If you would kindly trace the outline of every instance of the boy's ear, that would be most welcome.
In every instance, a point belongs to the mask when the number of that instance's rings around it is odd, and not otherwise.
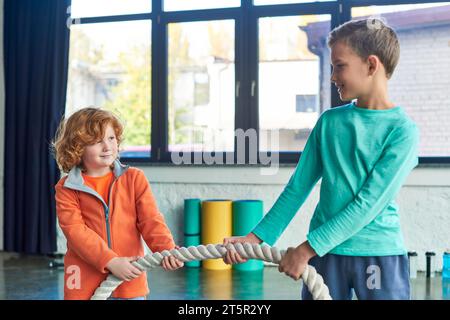
[[[369,75],[374,75],[379,68],[381,64],[381,62],[377,56],[375,55],[369,55],[369,57],[367,59],[369,70]]]

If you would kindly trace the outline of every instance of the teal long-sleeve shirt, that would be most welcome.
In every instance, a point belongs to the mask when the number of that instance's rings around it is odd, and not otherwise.
[[[328,110],[322,114],[308,139],[295,171],[277,201],[252,232],[269,245],[275,243],[304,202],[317,182],[321,179],[320,198],[311,220],[307,240],[320,257],[328,253],[355,256],[381,256],[406,254],[404,245],[397,205],[395,199],[402,185],[411,171],[418,163],[418,147],[419,133],[415,124],[399,106],[385,110],[371,110],[358,107],[353,103],[350,104]]]

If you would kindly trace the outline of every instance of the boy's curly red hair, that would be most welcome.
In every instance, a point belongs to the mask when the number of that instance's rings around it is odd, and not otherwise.
[[[109,111],[93,107],[89,107],[78,110],[67,119],[63,119],[59,126],[54,140],[52,144],[54,156],[59,167],[63,172],[67,173],[74,167],[81,164],[84,151],[86,146],[94,144],[99,140],[103,139],[107,125],[111,124],[115,132],[116,138],[119,146],[123,139],[123,126],[118,117]]]

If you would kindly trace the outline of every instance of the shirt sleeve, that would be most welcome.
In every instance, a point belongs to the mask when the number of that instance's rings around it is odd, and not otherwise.
[[[170,250],[174,248],[175,244],[171,233],[165,222],[163,215],[159,211],[154,197],[149,184],[143,172],[139,171],[138,175],[135,181],[136,199],[136,206],[138,222],[137,225],[141,234],[149,248],[154,252],[160,252],[166,250]]]
[[[259,238],[268,244],[273,245],[288,225],[307,198],[315,185],[322,176],[322,161],[320,151],[320,135],[322,116],[312,131],[308,139],[295,170],[288,183],[270,210],[252,231]]]
[[[113,258],[118,256],[114,251],[109,248],[107,244],[100,235],[86,225],[82,216],[77,197],[75,191],[64,188],[62,184],[58,183],[55,188],[56,192],[55,196],[57,213],[59,224],[67,240],[68,246],[80,257],[88,263],[96,268],[99,272],[108,273],[109,271],[106,267],[107,263]]]
[[[410,172],[418,163],[417,152],[419,136],[416,125],[409,125],[393,130],[387,140],[386,146],[374,166],[364,183],[354,198],[343,210],[339,212],[332,218],[319,227],[309,233],[307,236],[309,243],[319,256],[323,256],[335,247],[348,239],[361,230],[367,225],[394,199]]]

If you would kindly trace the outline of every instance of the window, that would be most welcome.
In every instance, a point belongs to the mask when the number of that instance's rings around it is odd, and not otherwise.
[[[191,10],[206,9],[221,8],[236,7],[240,6],[241,0],[164,0],[164,11],[172,11]]]
[[[76,0],[72,0],[71,11],[71,17],[74,18],[87,17],[106,16],[130,14],[142,13],[146,13],[151,12],[151,1],[147,0]]]
[[[331,64],[326,39],[330,30],[347,20],[371,16],[384,18],[399,34],[401,45],[401,59],[389,84],[392,100],[401,105],[418,125],[421,132],[420,150],[421,162],[450,162],[450,58],[450,1],[444,2],[391,1],[323,0],[73,0],[69,11],[74,23],[71,27],[69,70],[66,109],[69,114],[82,107],[93,105],[115,111],[125,123],[122,159],[140,162],[173,162],[173,155],[195,152],[193,156],[224,152],[226,157],[238,159],[245,153],[246,164],[258,159],[262,164],[265,153],[277,153],[281,162],[296,163],[319,116],[330,107],[343,104],[330,80]]]
[[[168,31],[169,55],[169,94],[168,98],[169,110],[169,151],[234,151],[234,85],[235,81],[234,66],[234,20],[221,20],[218,21],[175,23],[169,24]]]
[[[260,151],[273,151],[270,142],[274,135],[278,135],[280,152],[298,152],[302,150],[310,133],[321,113],[331,105],[330,96],[330,69],[327,55],[329,54],[323,39],[315,36],[318,30],[328,33],[331,27],[329,15],[310,15],[306,16],[271,17],[259,19],[259,111]]]
[[[151,124],[150,117],[151,95],[151,77],[150,40],[151,28],[150,21],[127,21],[119,22],[71,25],[68,86],[66,105],[66,113],[70,114],[81,108],[91,106],[98,106],[112,111],[119,116],[125,125],[123,148],[122,156],[135,156],[137,151],[140,151],[140,156],[150,156],[150,146]]]
[[[450,156],[450,55],[450,2],[444,3],[432,3],[424,4],[358,7],[352,9],[353,20],[371,16],[382,18],[397,31],[401,47],[400,60],[389,83],[390,96],[393,101],[404,108],[407,113],[418,125],[420,132],[419,156],[430,157]]]

